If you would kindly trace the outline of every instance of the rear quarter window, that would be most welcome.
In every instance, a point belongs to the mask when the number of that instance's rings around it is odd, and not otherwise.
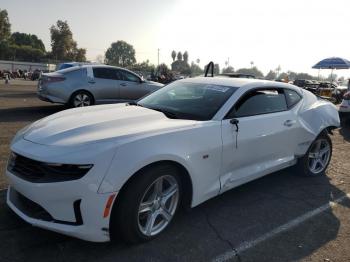
[[[296,91],[288,89],[286,89],[284,90],[285,94],[288,108],[290,108],[297,104],[301,99],[302,98]]]

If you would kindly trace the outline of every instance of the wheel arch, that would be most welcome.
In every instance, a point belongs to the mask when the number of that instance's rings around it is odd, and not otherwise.
[[[160,160],[155,162],[148,164],[143,167],[139,169],[130,176],[122,186],[120,189],[116,199],[115,202],[117,204],[121,197],[122,198],[124,192],[128,189],[129,185],[139,177],[145,170],[153,168],[156,166],[161,165],[169,165],[175,168],[179,172],[182,186],[184,191],[183,194],[182,205],[185,209],[189,209],[191,206],[193,195],[193,183],[189,172],[183,165],[176,161],[172,160]]]

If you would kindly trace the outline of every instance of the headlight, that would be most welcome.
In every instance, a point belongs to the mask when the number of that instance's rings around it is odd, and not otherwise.
[[[38,161],[24,157],[15,153],[11,153],[8,163],[7,169],[12,173],[17,176],[25,180],[36,183],[42,183],[59,182],[75,180],[82,178],[93,166],[92,164],[86,164],[80,165],[70,164],[48,163]]]

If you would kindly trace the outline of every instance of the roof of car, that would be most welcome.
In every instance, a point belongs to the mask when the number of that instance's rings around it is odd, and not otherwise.
[[[289,88],[294,89],[300,91],[300,88],[294,85],[293,85],[286,83],[273,81],[256,79],[240,78],[217,77],[196,77],[194,78],[189,78],[181,80],[177,80],[180,81],[208,84],[220,85],[229,86],[240,88],[244,88],[267,87],[276,87]]]

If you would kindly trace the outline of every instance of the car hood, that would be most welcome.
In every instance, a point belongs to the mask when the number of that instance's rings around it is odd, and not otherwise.
[[[24,139],[38,144],[64,146],[71,146],[112,140],[117,143],[121,143],[126,140],[134,139],[141,136],[154,135],[184,128],[186,129],[192,127],[198,121],[175,119],[170,119],[160,112],[138,106],[130,106],[123,104],[121,105],[110,105],[94,106],[83,108],[66,110],[52,115],[34,123],[25,130],[22,135]]]

